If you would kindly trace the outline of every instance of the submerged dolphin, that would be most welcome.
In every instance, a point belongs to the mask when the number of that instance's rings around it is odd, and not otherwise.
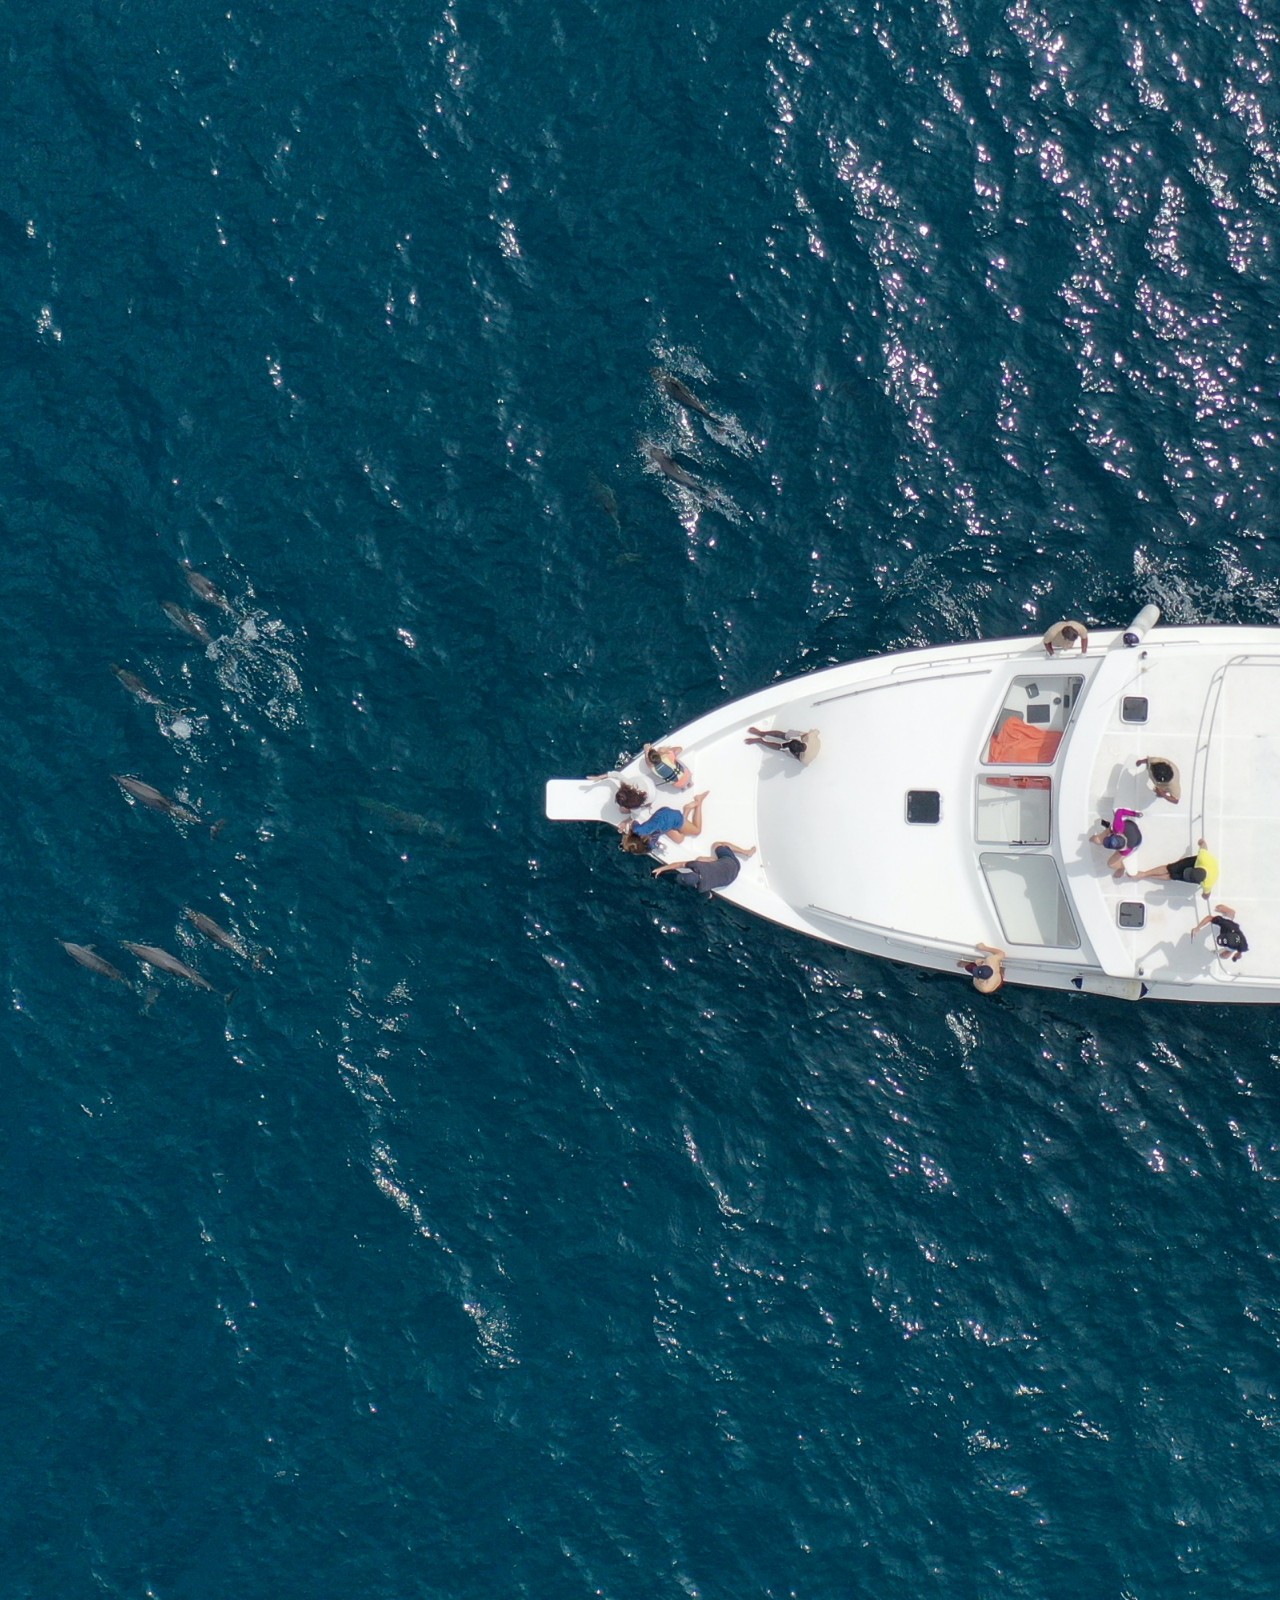
[[[216,944],[243,959],[251,959],[251,953],[242,940],[230,933],[206,915],[187,907],[182,913],[195,929]]]
[[[709,420],[716,420],[710,409],[693,394],[679,379],[659,368],[653,368],[651,374],[660,389],[680,406]]]
[[[162,607],[169,619],[179,628],[196,638],[203,644],[208,645],[212,644],[212,637],[201,619],[196,615],[169,601],[163,601]]]
[[[134,674],[112,662],[111,669],[126,690],[144,703],[159,706],[163,704],[161,698],[155,694]]]
[[[171,816],[177,821],[205,825],[205,819],[146,783],[130,776],[113,774],[113,778],[123,790],[145,806]],[[213,827],[220,830],[221,822]]]
[[[229,612],[231,608],[230,604],[223,592],[208,577],[184,564],[184,569],[187,581],[194,593],[205,601]]]
[[[443,837],[445,830],[440,823],[423,815],[399,808],[375,799],[361,796],[356,802],[359,807],[382,822],[390,829],[397,832],[437,838]]]
[[[703,486],[696,478],[682,467],[665,451],[655,445],[649,445],[646,452],[648,459],[667,477],[678,484],[696,492],[701,490]]]
[[[185,980],[206,991],[216,993],[214,986],[200,974],[176,957],[161,948],[123,941],[123,947],[130,951],[139,961],[144,962],[154,968]],[[231,996],[227,994],[226,999],[230,1000]]]
[[[96,973],[116,982],[127,984],[127,980],[117,968],[95,952],[92,946],[84,946],[70,942],[58,940],[64,949],[76,962],[90,971]]]

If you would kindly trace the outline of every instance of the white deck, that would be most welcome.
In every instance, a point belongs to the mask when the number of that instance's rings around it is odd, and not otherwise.
[[[678,806],[695,791],[709,790],[701,837],[664,850],[667,862],[705,854],[717,839],[760,848],[724,896],[784,924],[849,947],[948,970],[981,939],[1008,949],[1006,980],[1136,997],[1280,1001],[1280,859],[1273,842],[1280,801],[1280,629],[1156,629],[1134,650],[1110,632],[1093,634],[1088,655],[1046,658],[1038,639],[997,641],[889,656],[823,671],[734,702],[670,735],[696,779],[685,795],[658,788],[659,801]],[[1221,878],[1209,902],[1190,884],[1113,881],[1106,869],[1107,852],[1088,839],[1119,804],[1141,811],[1142,845],[1127,861],[1134,871],[1192,854],[1202,835],[1221,863]],[[1066,729],[1053,764],[991,767],[982,761],[1001,705],[1026,710],[1043,727]],[[821,732],[821,752],[810,766],[742,743],[749,724]],[[1189,939],[1194,922],[1219,903],[1232,905],[1251,945],[1241,963],[1220,962],[1208,929]],[[588,790],[549,785],[548,816],[617,819],[607,785]],[[1182,803],[1158,800],[1134,761],[1150,754],[1171,758],[1181,769]],[[1070,903],[1060,916],[1038,890],[1020,896],[1022,875],[1051,872],[1053,862]],[[907,790],[936,790],[942,808],[936,825],[906,821]],[[1046,790],[1008,777],[1051,779],[1051,824],[1038,848],[1007,843],[1034,834],[1045,815]],[[1085,680],[1078,698],[1043,692],[1065,674]],[[1118,925],[1122,901],[1144,906],[1143,928]],[[1147,700],[1145,723],[1123,721],[1125,697]],[[983,786],[980,813],[978,778],[1003,773],[1007,787]],[[1005,845],[976,842],[993,829],[1008,828]],[[1001,878],[1003,925],[991,892]],[[1010,691],[1011,680],[1031,677],[1031,689]]]

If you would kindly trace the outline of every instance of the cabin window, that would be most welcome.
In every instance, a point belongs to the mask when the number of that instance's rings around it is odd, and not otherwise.
[[[1051,812],[1051,781],[1048,777],[1017,775],[983,774],[977,779],[975,832],[978,843],[1029,846],[1043,846],[1049,844]]]
[[[988,765],[1049,765],[1055,761],[1061,741],[1083,688],[1084,675],[1049,673],[1024,674],[1013,679],[1006,692],[983,758]]]
[[[1011,944],[1076,949],[1080,941],[1054,860],[1048,854],[981,853],[980,862],[1006,941]]]

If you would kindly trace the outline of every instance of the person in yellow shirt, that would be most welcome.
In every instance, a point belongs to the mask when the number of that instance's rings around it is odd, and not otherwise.
[[[1218,880],[1220,868],[1217,858],[1209,851],[1206,840],[1202,838],[1198,841],[1197,853],[1166,865],[1152,868],[1133,874],[1133,879],[1154,879],[1190,883],[1200,886],[1204,898],[1208,899]]]

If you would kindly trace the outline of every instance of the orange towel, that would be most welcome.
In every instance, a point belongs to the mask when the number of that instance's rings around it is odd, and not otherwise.
[[[1010,716],[992,737],[987,758],[991,764],[1048,764],[1053,761],[1062,738],[1062,731],[1036,728],[1017,716]]]

